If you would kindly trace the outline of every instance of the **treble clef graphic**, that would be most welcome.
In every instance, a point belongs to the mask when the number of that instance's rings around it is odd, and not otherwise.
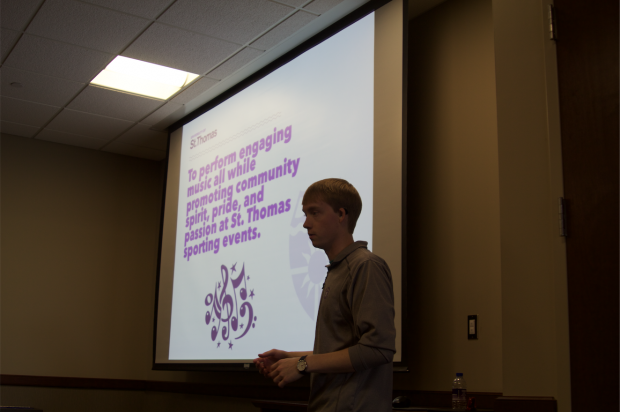
[[[205,322],[208,326],[213,321],[211,332],[211,337],[212,341],[216,340],[221,329],[221,337],[225,340],[229,339],[231,332],[236,332],[239,327],[239,322],[240,318],[247,318],[245,325],[241,323],[241,328],[244,328],[243,333],[234,339],[239,339],[246,335],[251,327],[255,327],[256,316],[255,318],[252,306],[248,300],[247,280],[244,264],[238,277],[234,279],[229,276],[228,268],[224,265],[221,265],[221,277],[222,281],[215,284],[215,289],[213,294],[209,293],[205,299],[205,305],[211,310],[207,310],[205,317]],[[232,292],[228,293],[229,280],[232,287]],[[234,273],[236,264],[231,267]],[[254,290],[249,297],[254,297]],[[214,319],[217,318],[217,326]]]
[[[231,321],[232,325],[233,331],[236,331],[238,327],[238,306],[237,299],[236,290],[239,286],[241,282],[242,278],[244,278],[244,266],[243,268],[237,279],[232,279],[231,277],[231,282],[233,289],[233,293],[235,304],[235,312],[236,316],[232,317]],[[232,267],[233,271],[235,270],[236,262]]]
[[[226,292],[229,278],[228,274],[228,270],[225,265],[221,265],[221,270],[223,282],[223,286],[220,295],[221,305],[220,303],[221,311],[220,318],[220,322],[224,324],[222,327],[222,337],[224,340],[228,340],[230,333],[231,320],[236,318],[232,316],[233,312],[233,307],[234,305],[232,296]]]

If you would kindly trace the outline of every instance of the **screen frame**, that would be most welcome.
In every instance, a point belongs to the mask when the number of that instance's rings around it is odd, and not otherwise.
[[[156,356],[159,294],[160,290],[161,262],[163,242],[164,222],[170,147],[172,133],[255,83],[279,68],[371,13],[391,2],[393,0],[371,0],[315,35],[206,103],[196,110],[169,126],[166,157],[162,162],[164,177],[161,205],[160,227],[157,260],[157,269],[155,295],[153,336],[152,370],[201,371],[242,371],[255,370],[253,364],[241,363],[178,363],[157,363]],[[408,0],[403,0],[402,16],[403,20],[402,81],[402,122],[401,219],[402,227],[406,227],[407,193],[407,162],[407,73],[408,61],[407,57],[408,21]],[[407,324],[407,260],[406,230],[402,230],[401,236],[401,361],[393,363],[395,372],[408,372],[406,347],[408,333],[404,332],[403,325]]]

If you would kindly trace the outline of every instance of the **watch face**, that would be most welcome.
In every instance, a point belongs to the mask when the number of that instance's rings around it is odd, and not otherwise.
[[[298,371],[302,372],[306,370],[307,364],[305,360],[300,360],[297,365],[297,367]]]

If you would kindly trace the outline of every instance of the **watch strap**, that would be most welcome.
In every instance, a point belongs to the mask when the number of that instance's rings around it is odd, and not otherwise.
[[[305,363],[305,366],[303,370],[300,370],[298,367],[298,371],[302,374],[307,374],[306,367],[307,369],[307,362],[305,360],[307,356],[308,355],[303,355],[305,356],[301,356],[298,362],[299,365],[302,361]]]

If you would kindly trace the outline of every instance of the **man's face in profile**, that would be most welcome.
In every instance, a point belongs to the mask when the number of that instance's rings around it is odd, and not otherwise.
[[[334,211],[330,205],[321,200],[314,200],[303,205],[302,209],[306,217],[303,227],[307,229],[309,237],[314,247],[325,250],[330,248],[333,243],[337,239],[340,228],[339,213]]]

